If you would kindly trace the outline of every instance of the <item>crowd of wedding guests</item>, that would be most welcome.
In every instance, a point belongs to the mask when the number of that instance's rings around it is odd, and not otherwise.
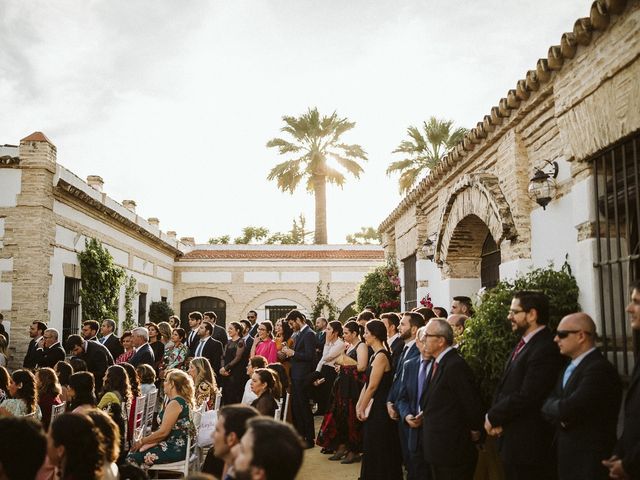
[[[225,480],[249,478],[293,479],[301,465],[304,449],[318,446],[328,460],[348,464],[361,461],[360,479],[471,480],[477,473],[478,457],[488,438],[494,436],[507,480],[640,478],[639,368],[634,369],[626,397],[621,437],[615,435],[623,389],[616,370],[596,347],[596,327],[590,316],[580,312],[564,317],[554,333],[547,326],[550,314],[548,297],[539,292],[520,291],[513,296],[507,319],[519,340],[510,355],[491,404],[484,406],[473,372],[459,352],[465,326],[474,313],[469,297],[454,297],[448,313],[443,306],[377,314],[370,306],[344,323],[317,318],[313,324],[300,310],[293,310],[273,324],[250,311],[245,319],[220,327],[214,312],[191,312],[186,332],[177,317],[139,327],[116,337],[114,321],[85,321],[80,335],[70,335],[62,348],[57,331],[37,321],[30,326],[31,341],[22,368],[10,373],[0,366],[0,418],[0,432],[16,432],[15,438],[31,442],[29,453],[40,461],[15,463],[12,448],[0,450],[0,478],[119,478],[143,478],[148,468],[185,459],[195,436],[194,415],[213,410],[217,412],[210,436],[211,446],[199,470]],[[136,397],[156,392],[159,398],[155,430],[138,436],[133,428]],[[628,310],[632,330],[640,330],[640,284],[633,284]],[[51,421],[53,407],[65,403],[67,412]],[[314,414],[322,417],[320,429],[315,431]]]

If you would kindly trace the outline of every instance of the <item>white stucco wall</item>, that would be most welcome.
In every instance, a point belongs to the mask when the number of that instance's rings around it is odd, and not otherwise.
[[[0,171],[0,207],[15,207],[17,204],[17,196],[21,190],[21,170],[12,168],[2,168]]]

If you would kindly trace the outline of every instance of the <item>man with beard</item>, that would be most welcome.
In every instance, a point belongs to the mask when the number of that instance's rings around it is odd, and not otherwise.
[[[551,447],[553,430],[550,425],[542,419],[541,408],[543,403],[553,388],[560,369],[560,356],[559,351],[553,340],[553,335],[547,327],[549,316],[549,299],[544,293],[532,291],[521,291],[514,294],[508,315],[513,331],[521,335],[521,339],[510,355],[506,368],[495,392],[492,405],[485,417],[485,430],[490,435],[497,436],[500,455],[503,461],[507,480],[542,480],[553,478],[555,474],[555,466],[552,461]]]

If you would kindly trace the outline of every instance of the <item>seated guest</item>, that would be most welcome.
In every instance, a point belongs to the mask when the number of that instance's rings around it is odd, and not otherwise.
[[[234,464],[235,470],[240,474],[249,475],[253,478],[258,478],[266,480],[294,480],[302,464],[304,446],[299,436],[293,428],[288,424],[268,418],[256,417],[247,420],[247,430],[243,436],[239,445],[235,446],[236,454]]]
[[[86,415],[81,415],[66,413],[55,419],[52,423],[49,431],[47,452],[50,461],[59,471],[59,479],[64,480],[95,479],[102,478],[102,470],[105,459],[102,434],[91,419]]]
[[[247,366],[246,371],[249,377],[246,383],[242,400],[242,404],[250,405],[258,397],[253,392],[251,388],[252,380],[251,378],[255,370],[259,368],[267,368],[268,363],[265,357],[258,356],[251,357]]]
[[[0,366],[5,367],[7,366],[8,360],[8,342],[5,336],[1,334],[0,335]]]
[[[135,352],[134,345],[133,347],[132,332],[130,331],[125,331],[120,339],[123,349],[123,353],[118,356],[115,360],[115,363],[118,364],[124,363],[129,361]]]
[[[102,411],[97,409],[88,410],[86,414],[92,420],[101,433],[103,438],[104,459],[104,463],[100,478],[104,480],[117,480],[119,477],[117,463],[120,453],[120,430],[118,426],[109,415]]]
[[[130,364],[125,362],[121,364],[127,373],[128,378],[131,389],[131,405],[129,409],[129,416],[127,426],[127,441],[130,442],[133,436],[135,417],[135,410],[138,399],[142,394],[140,390],[140,380],[136,369]]]
[[[0,403],[8,397],[8,387],[10,376],[8,370],[4,367],[0,365]]]
[[[85,411],[96,407],[95,386],[93,375],[89,372],[79,372],[72,374],[69,378],[69,383],[67,393],[69,404],[67,410],[73,413],[84,413]]]
[[[7,387],[10,398],[4,400],[0,405],[0,416],[10,415],[11,416],[34,416],[38,421],[42,417],[41,412],[36,400],[36,383],[35,376],[29,370],[15,370],[11,376]]]
[[[275,399],[281,397],[280,384],[277,375],[274,371],[267,368],[263,368],[255,370],[251,378],[251,388],[253,392],[257,397],[252,403],[251,406],[257,409],[263,415],[273,417],[278,406]]]
[[[277,348],[273,338],[273,326],[271,322],[267,320],[260,322],[257,328],[257,336],[253,342],[251,356],[260,355],[265,357],[269,363],[273,363],[277,361]]]
[[[187,438],[193,425],[190,419],[190,411],[194,406],[194,392],[193,381],[185,372],[175,369],[167,372],[164,381],[164,391],[167,401],[159,413],[158,418],[160,425],[158,430],[143,438],[134,444],[127,458],[128,462],[141,466],[147,466],[184,460],[186,454]]]
[[[141,395],[147,395],[151,392],[157,391],[155,384],[156,379],[155,372],[153,368],[147,364],[140,364],[136,369],[138,376],[140,380],[140,389]]]
[[[86,362],[82,359],[78,357],[74,356],[73,356],[69,358],[69,363],[72,368],[74,374],[75,373],[84,371],[88,371]]]
[[[186,332],[181,328],[175,328],[171,334],[171,347],[169,343],[165,344],[165,353],[163,361],[163,372],[167,370],[175,368],[179,369],[183,369],[188,355],[188,349],[184,343],[186,336]]]
[[[108,369],[106,374],[102,392],[102,396],[98,404],[98,408],[108,413],[116,424],[121,432],[124,434],[126,430],[127,416],[127,406],[131,405],[131,390],[126,370],[120,365],[113,365]],[[124,450],[125,446],[125,440],[124,435],[121,441],[121,449]]]
[[[14,480],[33,479],[44,461],[47,449],[47,441],[40,425],[35,421],[29,418],[9,417],[0,417],[0,432],[2,432],[2,448],[0,448],[0,479]]]
[[[72,366],[68,362],[64,361],[60,361],[55,365],[54,370],[58,378],[58,381],[61,387],[60,399],[64,402],[68,401],[67,396],[68,382],[69,378],[74,372]]]
[[[36,371],[36,380],[38,404],[42,413],[42,423],[45,430],[48,430],[52,412],[53,405],[60,405],[62,402],[60,398],[61,388],[55,372],[52,368],[45,367]]]
[[[433,307],[433,311],[437,316],[439,318],[446,318],[448,317],[448,313],[446,309],[442,307]]]
[[[207,358],[201,357],[196,357],[191,360],[188,372],[194,382],[195,390],[195,402],[196,408],[200,408],[205,402],[207,405],[207,409],[212,409],[215,404],[215,398],[218,393],[218,389],[215,378],[210,364]]]

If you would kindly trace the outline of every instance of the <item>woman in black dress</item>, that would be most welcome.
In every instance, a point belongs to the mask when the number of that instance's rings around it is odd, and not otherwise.
[[[245,384],[248,377],[245,369],[246,365],[242,361],[245,345],[242,335],[243,329],[239,322],[230,322],[227,328],[229,339],[225,352],[224,359],[224,366],[219,370],[222,380],[222,401],[224,405],[240,403],[242,399]]]
[[[391,364],[391,355],[386,344],[387,332],[383,322],[375,319],[366,323],[364,337],[365,341],[374,351],[369,364],[368,379],[362,391],[356,407],[356,413],[359,419],[364,422],[363,433],[363,456],[360,476],[360,480],[402,480],[403,476],[402,469],[400,445],[396,423],[390,418],[387,411],[386,402],[392,383],[393,374]]]
[[[258,397],[252,402],[251,406],[257,409],[262,415],[274,417],[278,405],[275,398],[280,398],[281,392],[278,376],[274,371],[268,368],[261,368],[254,371],[251,380],[251,388],[253,392]]]

